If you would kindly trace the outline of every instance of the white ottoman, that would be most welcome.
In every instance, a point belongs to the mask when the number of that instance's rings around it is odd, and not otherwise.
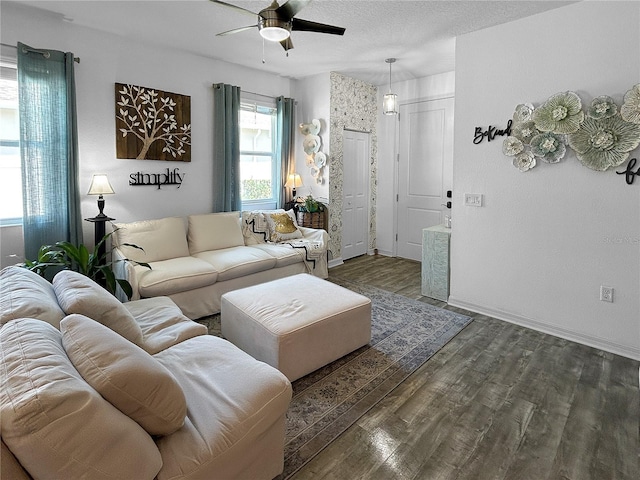
[[[368,343],[371,338],[371,300],[366,297],[332,283],[307,274],[300,274],[229,292],[223,295],[221,301],[221,329],[224,337],[252,356],[280,370],[291,382],[327,364]]]

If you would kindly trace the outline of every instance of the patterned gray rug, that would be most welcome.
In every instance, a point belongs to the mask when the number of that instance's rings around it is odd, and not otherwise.
[[[372,338],[371,343],[293,383],[293,398],[287,414],[284,473],[277,479],[286,480],[315,456],[382,399],[456,335],[471,321],[469,317],[445,310],[383,290],[333,277],[331,281],[370,298],[372,302]],[[210,334],[220,336],[219,314],[200,321],[208,326]]]

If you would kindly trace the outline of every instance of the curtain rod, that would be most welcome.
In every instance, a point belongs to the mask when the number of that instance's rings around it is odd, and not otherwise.
[[[242,90],[242,88],[241,87],[241,92],[243,93],[247,93],[253,95],[259,96],[275,100],[281,96],[275,97],[263,94],[252,92],[246,90]],[[297,104],[297,100],[295,103]]]
[[[46,58],[50,58],[50,53],[46,50],[42,50],[31,48],[23,47],[23,53],[38,53],[42,55]],[[0,44],[5,47],[12,48],[17,50],[17,46],[5,44],[5,43]],[[74,55],[74,61],[79,64],[80,62],[80,57],[75,57]]]
[[[275,100],[278,97],[275,97],[263,94],[252,92],[246,90],[242,90],[242,88],[241,87],[241,92],[263,97]]]

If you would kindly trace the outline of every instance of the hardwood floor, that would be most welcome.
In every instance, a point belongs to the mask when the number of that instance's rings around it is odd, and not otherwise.
[[[472,316],[475,320],[424,365],[295,475],[294,479],[431,479],[525,480],[559,479],[588,480],[639,479],[640,470],[638,362],[481,315],[459,310],[420,295],[420,262],[379,256],[362,256],[331,269],[330,275],[351,279]]]

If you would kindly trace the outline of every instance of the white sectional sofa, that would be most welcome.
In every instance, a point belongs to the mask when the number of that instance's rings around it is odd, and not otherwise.
[[[205,327],[186,318],[169,298],[159,297],[122,303],[95,283],[77,272],[63,271],[54,276],[53,285],[29,270],[14,265],[0,271],[0,359],[1,477],[9,479],[121,479],[152,480],[271,479],[283,471],[285,415],[292,396],[291,384],[281,372],[253,358],[226,340],[206,334]]]
[[[219,213],[191,215],[187,218],[173,217],[127,223],[114,224],[114,269],[118,278],[125,278],[131,283],[134,293],[132,299],[167,296],[173,300],[187,317],[195,319],[220,312],[221,296],[226,292],[301,273],[309,273],[323,279],[328,276],[326,251],[328,240],[327,231],[296,226],[294,213],[281,210]],[[149,263],[150,269],[127,260]],[[139,246],[142,251],[126,244]]]

